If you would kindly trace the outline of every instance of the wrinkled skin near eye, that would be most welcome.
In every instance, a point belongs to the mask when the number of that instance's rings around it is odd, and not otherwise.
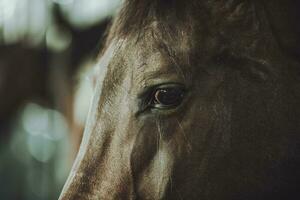
[[[180,84],[172,83],[174,84],[166,84],[160,85],[154,88],[151,92],[149,97],[149,101],[148,105],[152,108],[161,109],[170,109],[178,107],[182,102],[185,96],[186,91],[185,90],[184,86]]]

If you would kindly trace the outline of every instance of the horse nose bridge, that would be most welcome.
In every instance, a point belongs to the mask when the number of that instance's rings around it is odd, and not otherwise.
[[[102,135],[98,133],[104,131],[99,129],[94,128],[90,128],[85,134],[79,151],[70,173],[68,178],[65,184],[62,192],[60,196],[59,200],[79,200],[77,199],[85,200],[87,199],[92,200],[91,196],[93,192],[94,188],[97,183],[97,178],[98,174],[96,173],[100,170],[101,172],[101,163],[103,163],[103,158],[106,151],[102,146],[107,146],[110,142],[110,137],[98,138],[97,139],[96,135]]]
[[[59,199],[60,200],[79,200],[108,199],[120,199],[129,200],[134,199],[134,193],[130,167],[129,164],[129,154],[130,148],[121,141],[119,136],[116,132],[115,128],[103,128],[97,131],[97,134],[91,134],[91,137],[83,143],[70,174]],[[95,137],[95,135],[103,135],[99,138]]]
[[[86,164],[85,160],[84,162],[85,156],[83,153],[79,152],[71,171],[68,178],[66,182],[59,198],[59,200],[73,200],[80,199],[84,200],[86,199],[78,196],[84,191],[82,190],[87,190],[88,186],[85,179],[89,178],[84,175],[87,162]]]

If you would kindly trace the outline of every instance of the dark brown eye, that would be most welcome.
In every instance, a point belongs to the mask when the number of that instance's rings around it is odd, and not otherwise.
[[[154,91],[152,97],[152,101],[151,103],[154,108],[159,108],[166,109],[175,107],[180,105],[184,97],[185,91],[182,85],[173,84],[171,85],[165,85],[161,86]]]

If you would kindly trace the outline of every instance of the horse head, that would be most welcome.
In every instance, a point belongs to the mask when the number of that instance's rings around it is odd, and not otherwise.
[[[134,199],[202,199],[206,200],[261,199],[284,199],[299,193],[296,186],[300,181],[299,167],[300,95],[299,60],[292,54],[297,46],[292,41],[299,41],[296,35],[285,31],[284,23],[277,23],[280,15],[272,15],[276,9],[263,1],[226,0],[127,0],[114,20],[96,68],[95,77],[96,81],[94,97],[80,150],[72,170],[59,200]],[[282,37],[283,32],[293,38]]]

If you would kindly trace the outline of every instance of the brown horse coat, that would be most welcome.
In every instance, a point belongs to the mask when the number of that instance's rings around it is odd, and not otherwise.
[[[205,200],[292,199],[300,198],[300,169],[299,145],[300,139],[300,100],[299,31],[297,15],[298,6],[296,1],[223,0],[127,0],[112,26],[108,37],[106,46],[98,64],[99,72],[96,76],[97,81],[94,98],[81,147],[72,171],[61,195],[60,200],[137,199],[201,199]]]

